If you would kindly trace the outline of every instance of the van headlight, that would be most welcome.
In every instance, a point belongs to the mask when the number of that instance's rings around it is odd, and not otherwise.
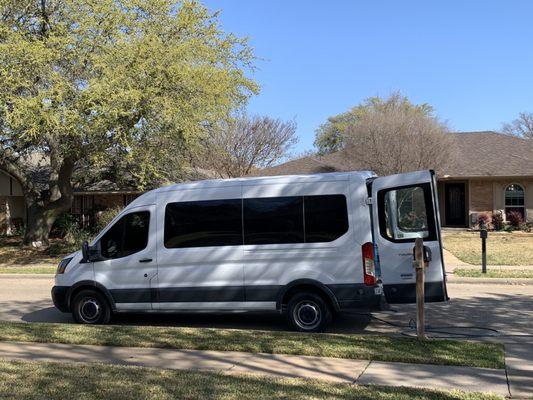
[[[56,273],[57,274],[63,274],[70,261],[72,260],[72,257],[68,258],[65,258],[60,261],[57,268]]]

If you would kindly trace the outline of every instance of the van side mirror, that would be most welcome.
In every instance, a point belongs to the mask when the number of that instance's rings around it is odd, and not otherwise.
[[[82,261],[85,262],[89,262],[90,260],[89,249],[89,245],[88,241],[84,241],[82,244]]]

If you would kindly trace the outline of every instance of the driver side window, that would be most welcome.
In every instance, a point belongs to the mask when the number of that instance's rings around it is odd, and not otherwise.
[[[147,247],[148,241],[150,214],[147,210],[128,214],[120,218],[100,239],[100,247],[101,255],[106,259],[115,259],[125,257],[140,251]]]

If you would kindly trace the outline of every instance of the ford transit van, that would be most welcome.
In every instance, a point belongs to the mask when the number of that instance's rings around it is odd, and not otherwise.
[[[133,201],[90,243],[84,243],[82,250],[66,257],[59,264],[52,293],[54,304],[60,311],[72,313],[77,322],[87,324],[106,324],[113,314],[126,312],[257,311],[276,311],[285,314],[292,329],[307,332],[323,331],[335,312],[346,310],[373,311],[384,303],[415,303],[415,271],[412,265],[415,238],[423,238],[429,263],[426,273],[425,297],[428,302],[447,301],[444,264],[442,256],[439,213],[434,172],[424,171],[379,177],[370,171],[308,175],[211,180],[171,185],[147,192]]]

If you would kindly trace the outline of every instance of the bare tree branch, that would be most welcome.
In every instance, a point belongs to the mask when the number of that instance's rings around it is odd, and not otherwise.
[[[425,169],[441,169],[453,162],[453,139],[446,126],[436,118],[419,112],[415,112],[393,102],[385,108],[370,108],[356,120],[347,127],[344,139],[346,145],[343,153],[359,165],[372,170],[381,175],[385,175]]]
[[[229,121],[225,121],[210,129],[208,136],[202,145],[202,149],[194,164],[201,168],[211,170],[221,177],[235,177],[247,175],[255,168],[266,168],[285,157],[290,149],[297,141],[295,134],[296,125],[293,121],[285,122],[279,119],[275,119],[265,116],[255,116],[251,117],[243,115]]]
[[[533,139],[533,113],[521,112],[518,118],[509,123],[503,124],[502,128],[502,132],[505,134],[520,137],[526,139]]]

